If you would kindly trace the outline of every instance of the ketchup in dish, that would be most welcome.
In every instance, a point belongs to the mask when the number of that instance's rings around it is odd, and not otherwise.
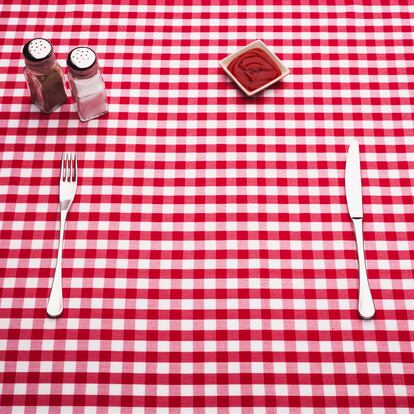
[[[239,82],[249,91],[253,91],[268,83],[281,75],[281,71],[268,54],[262,48],[253,48],[238,56],[232,60],[228,66],[228,69]]]

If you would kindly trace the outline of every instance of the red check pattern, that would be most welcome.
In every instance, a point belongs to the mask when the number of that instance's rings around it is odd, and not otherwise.
[[[225,3],[172,2],[129,5],[125,0],[111,4],[19,3],[7,1],[1,5],[0,68],[0,242],[0,413],[76,413],[81,412],[188,413],[410,413],[414,406],[414,226],[413,31],[414,7],[408,2],[390,5],[338,3]],[[62,66],[69,49],[84,44],[97,50],[111,103],[109,116],[81,124],[71,104],[46,117],[32,105],[23,78],[22,44],[37,35],[51,39]],[[357,315],[357,267],[354,237],[345,202],[344,173],[347,147],[354,137],[360,141],[368,273],[378,313],[373,321],[361,321]],[[218,60],[255,39],[263,39],[292,71],[278,86],[247,100],[218,68]],[[76,198],[68,217],[63,258],[64,314],[58,321],[46,318],[45,309],[56,258],[58,239],[58,179],[60,160],[63,151],[77,151],[81,173]]]

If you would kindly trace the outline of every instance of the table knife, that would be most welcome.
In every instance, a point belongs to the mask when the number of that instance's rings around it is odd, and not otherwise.
[[[352,220],[355,234],[359,268],[359,291],[358,312],[361,319],[372,319],[375,313],[375,308],[370,289],[367,274],[364,250],[363,227],[363,215],[362,190],[360,166],[359,145],[358,141],[354,140],[349,147],[346,164],[345,179],[345,187],[346,197],[349,215]]]

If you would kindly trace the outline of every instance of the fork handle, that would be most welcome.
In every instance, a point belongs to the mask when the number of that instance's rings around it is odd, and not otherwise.
[[[366,267],[364,250],[363,227],[363,222],[362,218],[353,218],[352,221],[353,221],[354,229],[356,240],[358,256],[359,272],[359,292],[358,311],[360,318],[365,320],[374,318],[375,312],[375,308],[370,289],[368,280]]]
[[[57,318],[62,314],[63,308],[62,278],[62,258],[63,242],[67,210],[61,210],[60,215],[60,226],[59,243],[57,261],[51,290],[47,306],[47,313],[49,317],[53,318]]]

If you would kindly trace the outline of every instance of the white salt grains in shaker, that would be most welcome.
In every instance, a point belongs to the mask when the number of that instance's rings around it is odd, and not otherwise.
[[[67,61],[69,72],[69,81],[73,98],[76,104],[79,117],[81,121],[87,121],[99,117],[108,113],[108,108],[104,82],[100,70],[95,52],[91,49],[87,47],[77,47],[68,54]]]

